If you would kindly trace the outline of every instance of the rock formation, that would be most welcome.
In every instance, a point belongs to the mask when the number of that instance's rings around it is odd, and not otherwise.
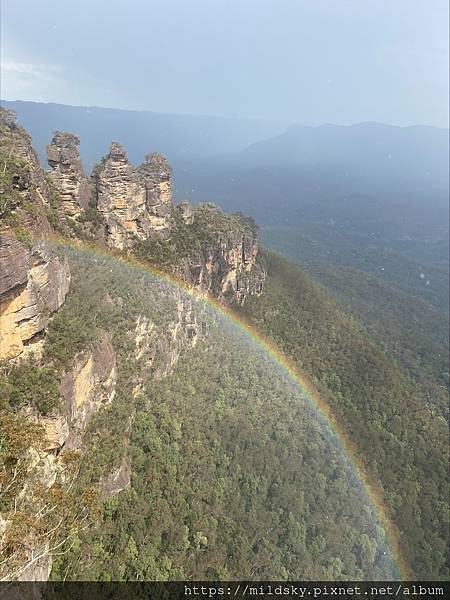
[[[81,447],[81,438],[92,415],[98,412],[99,408],[112,402],[115,393],[116,377],[116,356],[109,335],[105,332],[99,332],[95,343],[87,350],[75,358],[71,371],[63,376],[61,383],[61,394],[65,402],[64,413],[69,426],[69,433],[64,442],[69,450]]]
[[[259,260],[257,228],[253,222],[235,215],[226,215],[212,204],[192,208],[187,202],[175,207],[172,202],[171,169],[165,158],[158,154],[148,154],[138,168],[130,164],[122,147],[114,142],[109,154],[94,170],[90,180],[85,176],[78,151],[79,139],[72,134],[56,132],[47,150],[51,173],[43,174],[27,133],[17,124],[13,112],[2,110],[0,119],[3,169],[0,235],[0,359],[10,370],[10,365],[44,367],[54,375],[55,402],[44,415],[31,401],[23,406],[4,400],[7,410],[0,414],[16,441],[22,439],[17,433],[18,426],[27,442],[17,453],[23,467],[10,508],[0,515],[0,547],[13,557],[12,563],[0,565],[0,577],[31,580],[47,579],[52,567],[52,549],[61,542],[51,535],[43,543],[42,536],[30,531],[16,553],[6,546],[9,532],[17,526],[15,503],[34,513],[41,500],[45,507],[45,490],[56,490],[75,505],[77,499],[71,496],[70,460],[80,461],[88,451],[89,427],[96,413],[113,409],[123,393],[119,386],[125,369],[130,403],[124,430],[120,431],[121,445],[114,443],[118,451],[113,463],[105,463],[93,483],[103,500],[131,486],[131,464],[127,451],[136,410],[132,402],[145,402],[145,382],[169,376],[180,357],[207,334],[204,304],[176,289],[165,291],[163,307],[164,321],[159,313],[145,313],[148,291],[146,287],[139,311],[132,313],[132,324],[126,336],[131,356],[124,357],[122,346],[113,347],[114,332],[104,323],[86,346],[76,350],[67,364],[57,366],[57,360],[46,355],[45,334],[52,316],[65,302],[71,283],[68,259],[60,256],[54,245],[55,230],[72,238],[82,237],[117,250],[138,254],[139,243],[157,267],[170,271],[204,294],[210,294],[224,301],[244,302],[250,294],[260,294],[264,283],[264,269]],[[130,309],[119,293],[107,301],[121,312],[123,307]],[[2,472],[0,464],[0,475],[15,478],[14,469]],[[39,520],[37,528],[53,530],[48,523]],[[70,303],[61,318],[71,321]],[[43,349],[40,353],[28,356],[28,349]],[[42,434],[30,433],[29,424],[40,430]]]
[[[191,205],[186,201],[180,203],[177,207],[178,210],[182,220],[186,225],[192,225],[194,221],[194,213]]]
[[[51,316],[64,302],[70,283],[69,264],[55,253],[51,240],[53,230],[48,218],[51,193],[31,144],[30,136],[16,123],[14,114],[2,108],[0,121],[2,138],[2,150],[4,158],[2,192],[4,196],[0,226],[0,326],[2,337],[0,348],[0,359],[16,358],[45,329]]]
[[[14,116],[6,112],[3,116],[2,126],[10,138],[9,145],[29,165],[28,169],[16,169],[13,182],[16,195],[25,196],[35,204],[45,207],[46,213],[30,219],[29,212],[20,217],[27,230],[52,232],[46,216],[52,215],[52,224],[69,237],[86,238],[114,249],[135,253],[138,244],[156,244],[157,253],[144,251],[140,256],[155,262],[158,267],[164,267],[202,292],[209,293],[223,300],[234,299],[241,303],[250,295],[261,293],[264,283],[264,270],[258,257],[258,234],[256,226],[250,220],[234,215],[227,215],[212,205],[190,206],[186,201],[175,207],[172,202],[171,181],[171,169],[166,159],[157,153],[148,154],[141,165],[136,167],[129,162],[125,151],[118,142],[113,142],[109,154],[95,167],[90,182],[85,176],[78,151],[79,139],[72,134],[56,132],[47,150],[49,164],[52,168],[49,186],[40,169],[28,135],[14,122]]]
[[[172,220],[172,214],[173,210],[172,201],[171,178],[172,169],[165,158],[156,152],[145,156],[144,162],[138,167],[138,172],[144,184],[145,190],[146,208],[150,218],[150,226],[152,230],[167,233],[168,229],[173,225]]]
[[[78,148],[80,141],[78,137],[69,133],[63,133],[59,131],[55,133],[51,142],[47,147],[47,151],[48,163],[52,170],[50,174],[51,180],[61,197],[65,215],[71,217],[75,217],[81,214],[88,206],[92,196],[92,187],[84,172],[80,157]]]
[[[186,202],[177,207],[188,231],[195,225],[194,236],[202,236],[203,240],[201,244],[195,244],[187,256],[183,257],[175,271],[178,276],[200,291],[205,291],[224,301],[234,300],[241,304],[250,295],[261,294],[265,279],[265,271],[258,258],[258,232],[256,226],[251,219],[246,219],[233,215],[227,215],[212,204],[201,205],[193,209]]]
[[[29,249],[18,241],[11,231],[4,231],[0,236],[0,259],[7,267],[0,272],[0,328],[2,335],[0,350],[0,360],[14,358],[23,352],[25,348],[47,325],[50,317],[63,303],[69,289],[70,281],[70,273],[67,261],[62,261],[52,250],[48,242],[43,241],[35,242]]]
[[[101,481],[101,487],[102,497],[106,499],[110,498],[125,490],[129,489],[131,486],[131,463],[129,457],[125,455],[119,467]]]
[[[126,153],[119,143],[113,142],[109,154],[95,169],[93,174],[96,190],[97,209],[104,217],[107,233],[106,238],[109,246],[119,249],[130,248],[136,240],[144,240],[153,235],[167,237],[170,231],[172,207],[171,199],[170,170],[164,158],[155,154],[147,156],[143,164],[137,169],[129,163]]]

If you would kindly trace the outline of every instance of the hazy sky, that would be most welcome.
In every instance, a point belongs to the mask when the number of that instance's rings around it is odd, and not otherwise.
[[[405,125],[417,123],[448,126],[448,0],[66,0],[2,0],[2,98],[21,99],[181,113],[264,118],[312,125],[326,122],[345,123],[373,120]]]

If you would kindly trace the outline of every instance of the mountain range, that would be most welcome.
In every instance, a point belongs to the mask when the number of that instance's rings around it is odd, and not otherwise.
[[[218,185],[219,203],[250,211],[229,214],[213,203],[174,203],[172,166],[151,141],[135,161],[117,140],[89,172],[83,165],[79,131],[55,131],[47,140],[37,137],[49,168],[43,171],[29,133],[17,121],[14,111],[1,109],[0,287],[2,340],[0,370],[0,469],[2,492],[0,510],[1,577],[16,580],[156,580],[305,579],[318,580],[448,579],[447,395],[448,366],[445,330],[444,225],[435,222],[440,209],[440,183],[429,198],[430,219],[419,228],[415,212],[400,232],[396,229],[405,205],[392,207],[393,196],[374,196],[372,204],[351,179],[361,210],[355,211],[355,198],[337,211],[346,187],[334,191],[331,181],[309,201],[299,181],[305,172],[290,164],[271,167],[272,196],[258,204],[259,175],[269,167],[234,166],[231,178],[247,173],[248,197],[240,186],[219,188],[235,159],[220,157],[217,143],[209,158],[177,158],[173,168],[192,178],[202,165],[210,185]],[[250,213],[264,213],[263,242],[284,253],[285,258],[261,245],[259,228]],[[42,125],[35,114],[31,133],[36,137]],[[288,185],[280,203],[280,184],[289,172]],[[353,141],[342,155],[343,165],[352,155]],[[389,181],[389,195],[401,179]],[[240,153],[252,156],[255,146]]]

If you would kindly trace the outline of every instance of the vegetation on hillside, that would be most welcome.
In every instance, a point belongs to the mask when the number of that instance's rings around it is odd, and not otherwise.
[[[184,578],[323,579],[391,578],[397,575],[375,512],[335,438],[281,370],[247,340],[214,315],[204,317],[210,331],[166,379],[158,376],[160,366],[174,366],[169,346],[173,342],[179,298],[168,285],[111,259],[70,251],[72,282],[67,300],[51,320],[43,338],[42,355],[0,365],[0,457],[1,511],[12,523],[5,548],[8,564],[19,564],[37,538],[62,552],[54,561],[53,579],[180,579]],[[364,274],[335,253],[336,267],[309,260],[308,269],[322,284],[337,294],[339,306],[328,292],[299,269],[270,252],[262,254],[268,273],[264,293],[235,308],[310,378],[356,446],[372,478],[382,487],[389,515],[398,530],[403,551],[415,576],[425,579],[448,578],[448,516],[446,412],[444,386],[448,377],[443,315],[443,267],[432,256],[425,259],[423,271],[436,277],[429,286],[417,275],[420,261],[391,249],[364,249],[361,243],[355,266],[366,265]],[[36,479],[31,448],[42,449],[43,431],[25,416],[56,416],[62,409],[60,382],[79,355],[90,348],[104,330],[110,334],[117,358],[117,386],[114,402],[100,410],[90,421],[80,453],[62,452],[62,466],[54,485],[47,488]],[[254,220],[225,214],[212,205],[197,206],[193,224],[186,224],[175,209],[176,227],[170,240],[136,241],[133,251],[140,259],[171,273],[187,259],[201,255],[230,240],[234,243],[256,234]],[[49,206],[31,202],[37,189],[29,163],[16,154],[14,136],[0,158],[1,216],[23,244],[30,246],[33,237],[23,222],[45,214],[53,227],[58,228],[60,200],[53,187],[43,179]],[[132,488],[100,504],[97,498],[99,483],[120,465],[125,455],[132,459]],[[158,353],[146,363],[136,360],[136,322],[143,316],[158,330]],[[92,205],[84,216],[71,224],[71,235],[90,235],[100,221]],[[390,266],[385,282],[374,275],[378,263]],[[338,242],[318,244],[318,252],[334,253]]]
[[[117,465],[127,446],[133,469],[131,489],[105,502],[101,524],[82,535],[72,550],[56,561],[52,578],[115,580],[205,578],[295,578],[301,576],[308,579],[385,578],[396,572],[373,508],[334,437],[311,406],[266,354],[255,348],[248,338],[212,315],[203,317],[209,324],[207,338],[185,354],[171,376],[155,380],[134,357],[132,331],[139,313],[162,324],[171,314],[167,287],[147,276],[106,259],[72,256],[74,282],[69,300],[60,310],[59,337],[74,317],[82,322],[89,303],[94,303],[99,324],[111,330],[118,359],[118,386],[115,401],[95,417],[85,438],[86,449],[78,485],[85,486]],[[133,400],[132,389],[137,381],[144,379],[140,395]],[[131,418],[135,421],[126,439],[123,424]]]
[[[418,384],[424,403],[448,420],[449,353],[448,348],[448,243],[438,242],[420,243],[406,240],[402,242],[374,241],[369,245],[363,240],[350,237],[338,229],[329,226],[308,224],[303,226],[267,228],[263,233],[266,243],[300,265],[314,279],[331,291],[342,308],[357,319],[365,328],[370,338]]]
[[[193,257],[206,251],[216,251],[219,241],[225,241],[231,237],[240,243],[244,235],[254,237],[257,232],[257,227],[253,219],[245,217],[240,214],[227,214],[210,202],[194,208],[194,219],[192,224],[185,223],[177,210],[174,215],[176,225],[169,240],[154,239],[150,238],[144,241],[136,241],[133,251],[138,258],[145,260],[164,269],[172,270],[188,257]]]
[[[242,307],[236,307],[255,327],[273,339],[282,352],[312,379],[357,447],[371,474],[382,486],[391,517],[400,531],[402,546],[416,576],[423,578],[439,578],[448,575],[448,546],[449,524],[447,485],[447,428],[444,420],[430,412],[413,382],[380,350],[372,343],[360,325],[336,306],[329,295],[300,270],[274,254],[267,253],[265,257],[268,273],[265,293],[259,298],[252,298]]]

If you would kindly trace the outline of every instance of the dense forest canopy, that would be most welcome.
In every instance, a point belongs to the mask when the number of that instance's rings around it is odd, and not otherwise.
[[[136,403],[136,419],[130,438],[133,472],[131,490],[111,499],[104,507],[101,524],[82,539],[76,550],[63,557],[52,575],[56,578],[67,573],[70,578],[94,579],[253,578],[388,578],[398,575],[379,518],[341,445],[320,414],[277,363],[247,335],[205,306],[203,316],[209,330],[206,338],[184,357],[171,375],[159,381],[148,376]],[[152,278],[109,259],[71,252],[74,283],[70,298],[50,328],[48,352],[52,353],[73,318],[90,330],[89,315],[95,307],[97,326],[109,328],[122,358],[118,399],[96,420],[102,423],[99,435],[98,422],[92,428],[93,438],[80,475],[84,484],[116,451],[129,401],[130,383],[140,367],[130,358],[129,333],[135,322],[137,309],[154,321],[170,315],[165,287]],[[107,308],[108,298],[122,298],[121,309]]]

